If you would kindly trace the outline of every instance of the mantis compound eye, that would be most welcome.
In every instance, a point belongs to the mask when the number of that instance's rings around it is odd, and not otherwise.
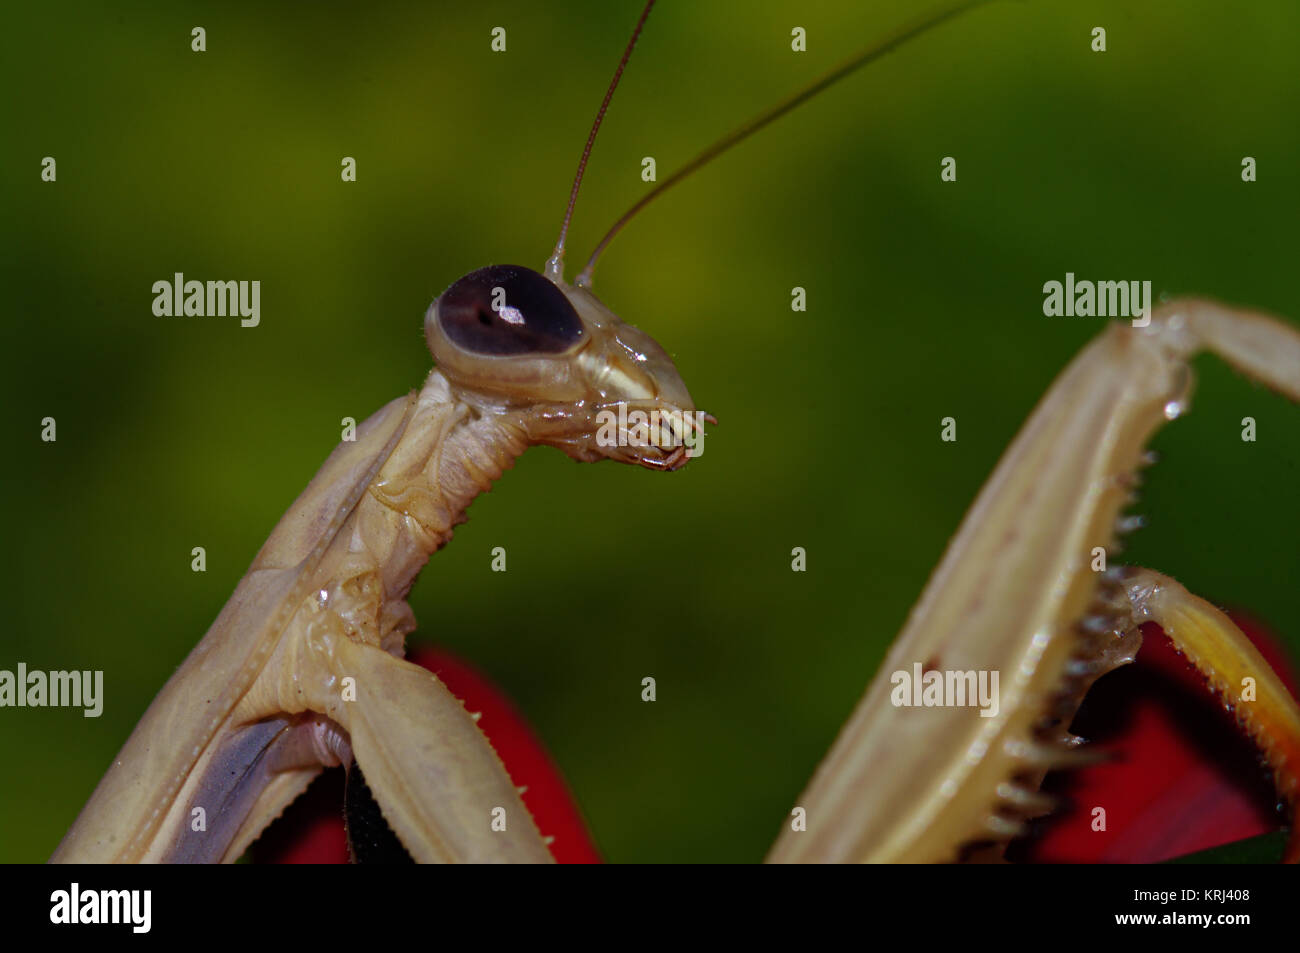
[[[457,280],[441,295],[435,306],[436,320],[447,339],[458,348],[474,354],[492,356],[560,353],[568,350],[582,339],[584,332],[581,320],[564,294],[550,281],[540,274],[522,266],[498,265],[477,270]]]

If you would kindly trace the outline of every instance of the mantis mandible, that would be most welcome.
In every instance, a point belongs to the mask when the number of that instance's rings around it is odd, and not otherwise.
[[[588,271],[571,287],[551,267],[543,274],[521,269],[483,269],[455,282],[431,309],[425,328],[437,367],[418,395],[394,401],[363,425],[356,445],[341,445],[274,533],[212,631],[159,697],[54,859],[232,860],[323,765],[355,758],[362,765],[391,826],[417,859],[545,860],[540,836],[471,720],[431,677],[399,662],[402,639],[414,624],[403,598],[424,558],[445,541],[467,505],[528,444],[551,444],[579,459],[609,457],[669,470],[685,459],[673,449],[626,440],[612,453],[596,442],[596,413],[635,400],[670,422],[670,445],[691,434],[694,405],[666,355],[650,338],[622,323],[587,291]],[[891,657],[891,661],[1031,673],[1004,704],[1004,716],[953,730],[916,712],[885,707],[879,681],[805,799],[811,829],[784,837],[774,859],[834,859],[853,856],[944,858],[972,839],[1010,836],[1014,823],[988,822],[1003,801],[1032,806],[1025,783],[1001,792],[1011,773],[1040,771],[1060,757],[1027,736],[1078,655],[1106,656],[1111,629],[1127,631],[1140,615],[1209,617],[1198,602],[1148,575],[1116,576],[1101,596],[1080,555],[1093,544],[1106,545],[1123,493],[1092,493],[1099,484],[1122,486],[1159,414],[1186,399],[1185,355],[1204,345],[1222,352],[1248,372],[1295,398],[1295,332],[1281,323],[1203,302],[1174,302],[1154,316],[1149,332],[1111,331],[1063,378],[994,474]],[[906,751],[925,752],[925,763],[892,771],[906,792],[901,796],[863,777],[862,765]],[[1281,712],[1256,731],[1283,746],[1294,724],[1275,691],[1267,700]],[[1062,445],[1080,454],[1048,476],[1034,463]],[[1211,628],[1233,656],[1246,651],[1219,619]],[[214,822],[196,837],[186,823],[199,806]],[[872,853],[872,832],[883,825],[899,839]],[[512,820],[505,832],[490,830],[491,811],[500,807]],[[1086,646],[1072,640],[1074,625],[1099,617],[1090,627]],[[1000,542],[1022,531],[1028,542],[1008,552]],[[242,783],[232,789],[218,783],[234,766]],[[918,789],[932,792],[923,809],[905,793]],[[1176,639],[1192,640],[1198,627],[1171,627]],[[354,680],[357,701],[342,701],[346,679]],[[1205,664],[1216,673],[1230,663],[1211,654]],[[975,574],[991,564],[1003,567],[992,579]],[[1111,600],[1103,612],[1088,611],[1097,598]],[[1283,775],[1282,792],[1291,798],[1295,782]],[[1054,514],[1074,506],[1069,523]],[[988,614],[974,611],[972,590]],[[919,744],[908,732],[943,744]],[[832,844],[817,832],[838,830]],[[971,714],[939,710],[949,720]],[[1039,510],[1021,506],[1030,494]]]

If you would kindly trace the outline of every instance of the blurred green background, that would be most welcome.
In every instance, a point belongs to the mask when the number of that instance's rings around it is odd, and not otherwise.
[[[977,491],[1039,396],[1103,320],[1042,316],[1042,283],[1065,277],[1152,280],[1157,292],[1208,294],[1300,319],[1295,223],[1300,204],[1300,75],[1294,68],[1296,3],[998,3],[961,18],[835,88],[672,191],[617,240],[596,277],[602,300],[671,351],[698,404],[721,419],[701,457],[677,475],[573,463],[555,450],[533,450],[485,497],[412,591],[419,633],[482,667],[515,699],[557,758],[604,854],[613,861],[758,860],[879,662]],[[47,858],[152,697],[210,624],[277,520],[338,440],[341,417],[359,419],[420,383],[430,366],[420,327],[427,304],[459,275],[494,261],[542,266],[551,249],[582,140],[639,7],[637,2],[519,3],[39,5],[9,10],[2,66],[5,93],[3,399],[11,430],[3,473],[5,612],[0,668],[104,669],[107,701],[101,719],[59,709],[0,709],[0,861]],[[642,193],[640,157],[655,156],[662,177],[712,139],[926,6],[917,2],[709,3],[664,0],[651,17],[596,147],[572,232],[570,274],[611,221]],[[1125,557],[1170,573],[1207,598],[1253,611],[1300,653],[1296,587],[1300,411],[1203,357],[1192,413],[1159,435],[1140,510],[1150,518]],[[244,330],[234,318],[155,318],[150,285],[178,270],[195,279],[260,279],[262,325]],[[508,573],[488,571],[492,546],[509,551]],[[940,418],[957,417],[958,442],[939,442]],[[958,182],[940,182],[939,160],[957,157]],[[507,28],[508,52],[489,51],[491,27]],[[190,549],[207,547],[208,572],[190,572]],[[358,182],[340,182],[341,157],[357,158]],[[643,676],[658,679],[658,702],[639,701]],[[1089,50],[1092,27],[1108,29],[1108,52]],[[790,312],[794,285],[808,289],[808,312]],[[1258,442],[1241,442],[1241,417],[1257,418]],[[207,53],[190,52],[192,26],[206,27]],[[39,181],[45,155],[57,158],[57,184]],[[794,25],[807,28],[808,52],[790,52]],[[792,547],[807,548],[808,572],[790,571]],[[1258,182],[1239,179],[1245,155],[1258,158]],[[38,439],[44,416],[57,418],[57,443]]]

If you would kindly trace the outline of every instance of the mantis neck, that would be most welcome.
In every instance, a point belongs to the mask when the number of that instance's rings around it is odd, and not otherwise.
[[[429,557],[451,539],[455,525],[465,521],[467,507],[499,477],[529,445],[521,426],[510,412],[488,413],[459,399],[442,374],[434,368],[415,400],[415,406],[403,434],[354,513],[353,552],[361,548],[377,563],[387,601],[404,603],[405,595]]]

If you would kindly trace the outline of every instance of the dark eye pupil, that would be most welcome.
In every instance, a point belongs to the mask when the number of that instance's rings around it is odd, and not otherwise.
[[[453,283],[439,299],[437,306],[438,319],[447,337],[460,348],[475,353],[489,355],[519,355],[531,353],[558,353],[569,349],[583,337],[582,322],[566,297],[554,284],[538,273],[522,266],[498,265],[472,272]]]

